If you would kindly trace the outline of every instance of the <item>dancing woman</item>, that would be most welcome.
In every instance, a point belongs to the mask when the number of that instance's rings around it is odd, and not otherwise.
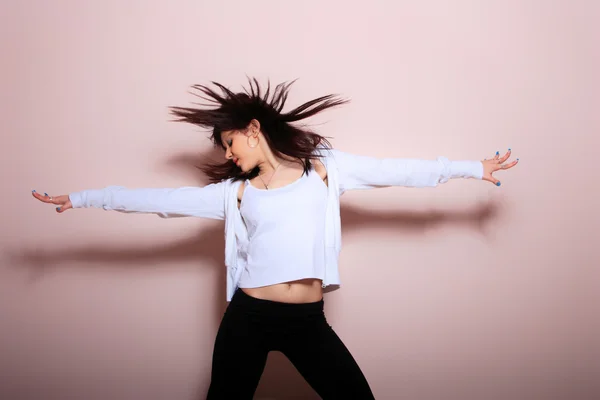
[[[326,138],[294,124],[327,109],[343,104],[347,101],[331,95],[316,98],[288,112],[283,112],[291,83],[279,84],[272,92],[269,85],[264,94],[257,80],[250,80],[249,90],[236,93],[217,83],[215,87],[195,85],[201,97],[211,103],[204,108],[173,107],[172,112],[179,120],[212,130],[210,138],[215,146],[223,150],[226,161],[222,163],[206,163],[202,168],[211,181],[204,187],[126,189],[116,185],[97,190],[86,190],[59,196],[41,195],[33,190],[33,196],[43,202],[57,205],[57,212],[62,213],[69,209],[94,207],[128,213],[154,213],[161,217],[190,216],[225,220],[225,263],[227,270],[227,307],[215,339],[208,399],[252,399],[262,374],[269,351],[278,350],[287,357],[316,392],[324,399],[373,399],[373,394],[365,377],[349,351],[325,319],[323,293],[340,288],[338,261],[341,248],[340,196],[347,190],[392,186],[433,187],[456,178],[471,178],[501,185],[492,173],[514,167],[519,159],[507,164],[510,152],[480,161],[451,161],[442,156],[434,160],[390,158],[381,159],[347,153],[333,148]]]

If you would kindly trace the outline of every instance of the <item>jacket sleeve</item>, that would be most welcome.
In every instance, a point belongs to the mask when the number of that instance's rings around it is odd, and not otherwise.
[[[101,208],[126,213],[153,213],[163,218],[190,216],[217,219],[225,219],[225,185],[223,181],[202,187],[160,188],[151,188],[129,189],[119,186],[109,186],[103,189],[81,191],[68,194],[74,208]]]
[[[444,157],[439,157],[435,160],[410,159],[402,158],[377,158],[351,154],[333,149],[332,154],[338,167],[340,192],[351,189],[366,189],[391,186],[420,187],[434,187],[441,183],[446,183],[449,179],[458,178],[466,178],[483,179],[483,164],[479,161],[451,161]]]

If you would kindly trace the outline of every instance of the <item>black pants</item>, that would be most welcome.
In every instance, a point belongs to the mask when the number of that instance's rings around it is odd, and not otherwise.
[[[324,399],[375,399],[367,381],[353,357],[326,320],[323,309],[324,303],[322,299],[318,302],[297,304],[285,303],[255,298],[238,289],[235,293],[222,319],[215,342],[212,366],[212,376],[207,399],[252,399],[264,369],[269,351],[280,351],[287,357],[316,392]]]

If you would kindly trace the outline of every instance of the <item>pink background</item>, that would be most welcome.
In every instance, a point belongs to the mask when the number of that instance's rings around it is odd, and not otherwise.
[[[249,75],[276,83],[296,78],[288,108],[323,94],[340,93],[353,103],[313,119],[311,124],[342,150],[372,156],[467,159],[480,160],[510,147],[521,162],[514,170],[497,173],[503,186],[472,180],[453,181],[434,189],[390,188],[348,193],[342,198],[344,247],[341,258],[343,289],[325,296],[327,318],[359,363],[378,399],[591,399],[600,396],[598,188],[599,112],[598,2],[588,1],[429,1],[425,2],[271,1],[12,1],[3,1],[1,25],[2,222],[0,276],[0,399],[198,399],[206,393],[215,334],[225,306],[223,222],[189,218],[164,220],[152,215],[127,215],[96,210],[72,210],[61,215],[30,197],[31,189],[56,195],[111,185],[133,187],[171,187],[207,184],[194,165],[212,151],[205,132],[190,125],[171,123],[167,107],[199,100],[188,93],[189,85],[217,80],[239,91]],[[283,355],[271,352],[256,398],[318,398]]]

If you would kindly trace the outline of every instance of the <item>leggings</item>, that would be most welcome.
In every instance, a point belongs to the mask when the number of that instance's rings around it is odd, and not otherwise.
[[[211,383],[208,392],[207,399],[252,399],[264,369],[269,351],[279,351],[285,355],[322,399],[375,399],[365,377],[351,354],[326,320],[323,309],[324,303],[323,299],[317,302],[296,304],[279,302],[255,298],[238,289],[231,300],[222,319],[215,341],[212,365]]]

